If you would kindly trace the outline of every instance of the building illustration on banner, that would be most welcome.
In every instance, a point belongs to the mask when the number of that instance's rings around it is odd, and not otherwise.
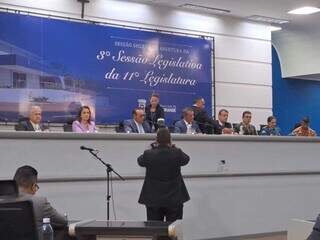
[[[21,117],[26,115],[30,106],[37,105],[41,107],[47,119],[54,122],[63,122],[66,118],[73,117],[77,112],[80,105],[90,105],[94,113],[95,96],[93,92],[86,90],[84,80],[74,78],[69,75],[64,75],[64,71],[63,66],[55,66],[54,64],[46,63],[40,58],[31,53],[0,40],[0,110],[1,114],[6,116],[9,121],[14,121]]]

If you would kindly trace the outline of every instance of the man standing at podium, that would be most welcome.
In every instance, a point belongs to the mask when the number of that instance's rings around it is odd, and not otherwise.
[[[181,166],[187,165],[189,161],[189,156],[187,155],[180,149],[171,144],[171,138],[169,130],[165,128],[160,128],[157,133],[157,138],[155,143],[151,144],[152,149],[146,150],[138,159],[138,164],[142,167],[146,167],[146,174],[139,200],[139,203],[146,205],[147,215],[147,220],[164,221],[172,222],[183,217],[183,203],[189,200],[190,198],[181,174]]]

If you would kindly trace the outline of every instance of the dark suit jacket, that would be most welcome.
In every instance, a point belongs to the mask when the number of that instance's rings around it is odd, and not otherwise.
[[[175,128],[174,133],[180,133],[184,134],[187,133],[187,127],[185,122],[182,118],[182,120],[176,122],[175,124]],[[201,131],[197,123],[194,121],[192,124],[192,128],[194,129],[196,133],[201,133]]]
[[[212,121],[213,121],[211,117],[210,117],[205,109],[198,108],[197,106],[192,106],[192,108],[194,112],[194,120],[197,122],[202,133],[211,134],[213,133],[212,125]]]
[[[222,130],[225,128],[232,128],[232,127],[231,123],[226,122],[225,125],[220,125],[219,121],[218,120],[214,120],[213,123],[213,133],[216,134],[222,134]]]
[[[150,207],[168,207],[182,204],[190,199],[190,198],[181,174],[181,166],[187,165],[189,161],[189,156],[184,153],[181,149],[174,147],[161,146],[145,151],[138,159],[138,164],[141,166],[146,168],[146,174],[139,200],[140,203]]]
[[[18,131],[35,131],[35,129],[34,129],[32,124],[31,124],[30,120],[24,120],[26,121],[21,121],[15,126],[15,130]],[[40,128],[42,131],[46,129],[42,124],[40,124]]]
[[[308,240],[320,240],[320,215],[318,215],[315,225],[314,224],[313,229],[311,233],[307,239]]]
[[[151,105],[146,106],[145,111],[146,116],[146,120],[149,124],[152,129],[152,125],[154,125],[155,129],[155,132],[158,128],[157,121],[159,118],[164,118],[164,109],[158,104],[153,119],[152,117],[150,109],[151,109]]]
[[[129,119],[131,120],[125,120],[124,123],[124,129],[126,133],[139,133],[138,128],[133,119]],[[142,125],[145,132],[146,133],[151,133],[151,129],[149,124],[145,121]]]

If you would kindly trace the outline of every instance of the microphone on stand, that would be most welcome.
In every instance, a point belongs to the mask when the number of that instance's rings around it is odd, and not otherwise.
[[[80,146],[81,151],[82,150],[86,150],[91,152],[96,151],[98,150],[91,148],[89,148],[84,146]]]

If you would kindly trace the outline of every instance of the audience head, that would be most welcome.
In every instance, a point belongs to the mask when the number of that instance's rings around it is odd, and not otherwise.
[[[155,108],[156,107],[158,106],[160,98],[159,94],[155,93],[153,93],[150,98],[150,102],[151,106]]]
[[[243,123],[247,125],[251,123],[252,113],[249,111],[244,111],[242,115],[242,119]]]
[[[17,169],[15,174],[14,176],[14,180],[16,181],[19,188],[19,191],[24,192],[22,193],[35,194],[38,190],[39,188],[37,184],[37,178],[38,174],[37,170],[30,166],[26,165]]]
[[[29,113],[29,119],[32,123],[36,124],[40,124],[42,116],[42,111],[40,107],[38,106],[31,106]]]
[[[143,109],[141,108],[135,108],[132,113],[133,114],[133,118],[137,123],[142,124],[144,122],[145,118],[145,113]]]
[[[301,128],[304,129],[308,129],[309,127],[310,121],[308,117],[304,117],[301,121]]]
[[[194,101],[194,105],[201,109],[204,109],[205,105],[205,101],[203,97],[197,97]]]
[[[157,139],[156,139],[158,144],[161,146],[170,146],[171,144],[171,138],[170,131],[166,128],[159,128],[159,130],[157,132]]]
[[[91,111],[89,107],[87,106],[84,106],[80,107],[80,109],[78,113],[78,118],[79,122],[89,123],[90,125],[91,121]]]
[[[269,116],[267,119],[267,123],[269,128],[275,128],[277,124],[277,119],[273,116]]]
[[[218,118],[221,123],[226,123],[228,119],[228,116],[229,112],[225,109],[221,109],[218,114]]]
[[[184,120],[190,124],[193,122],[194,118],[194,112],[192,108],[188,107],[186,108],[184,108],[183,111],[183,116]]]

